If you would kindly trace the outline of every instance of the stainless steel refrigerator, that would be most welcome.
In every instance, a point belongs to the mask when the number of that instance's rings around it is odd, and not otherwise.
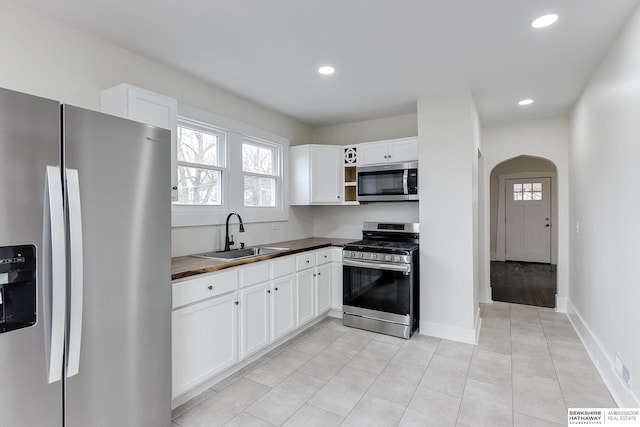
[[[170,131],[0,88],[0,427],[98,426],[169,427],[171,407],[170,174]]]

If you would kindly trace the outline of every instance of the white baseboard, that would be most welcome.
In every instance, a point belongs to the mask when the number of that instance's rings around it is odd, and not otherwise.
[[[328,316],[331,317],[341,319],[343,318],[343,312],[341,308],[340,309],[330,308],[332,309],[328,312]]]
[[[555,311],[561,313],[567,313],[567,308],[568,300],[566,297],[562,297],[557,294],[556,295],[556,304]]]
[[[467,328],[427,321],[420,321],[420,328],[419,333],[422,335],[426,335],[449,340],[472,344],[476,345],[479,334],[481,321],[476,319],[476,323],[475,328]]]
[[[580,314],[573,305],[570,300],[565,299],[566,303],[565,310],[570,321],[576,331],[586,350],[618,406],[624,408],[636,408],[640,407],[640,399],[620,378],[615,372],[613,367],[614,363],[611,356],[613,352],[607,350],[585,322]]]

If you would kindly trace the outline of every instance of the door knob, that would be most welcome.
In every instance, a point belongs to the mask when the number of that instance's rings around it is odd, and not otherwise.
[[[550,224],[546,224],[545,227],[550,227]]]

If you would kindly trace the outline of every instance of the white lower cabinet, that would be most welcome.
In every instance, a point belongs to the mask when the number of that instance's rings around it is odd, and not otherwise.
[[[297,305],[296,286],[296,276],[292,274],[288,276],[277,278],[272,281],[271,328],[271,336],[274,341],[291,332],[297,327],[296,309]]]
[[[244,288],[239,291],[240,347],[240,359],[243,359],[249,355],[267,346],[270,342],[269,312],[271,288],[268,281],[248,288]]]
[[[314,290],[315,274],[314,268],[310,268],[297,273],[297,285],[296,289],[297,293],[297,325],[301,326],[313,319],[315,316],[315,292]]]
[[[237,362],[238,335],[237,308],[237,293],[233,292],[228,294],[210,299],[172,311],[172,388],[174,397],[186,392]]]
[[[325,313],[332,307],[332,277],[335,273],[334,255],[331,249],[321,249],[317,251],[308,251],[294,256],[284,257],[194,277],[175,281],[172,286],[173,296],[172,329],[172,397],[176,398],[205,383],[240,361],[257,353],[273,342],[291,333]]]

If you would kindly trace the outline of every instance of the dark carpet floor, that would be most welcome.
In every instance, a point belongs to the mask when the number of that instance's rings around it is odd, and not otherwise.
[[[510,261],[506,262],[491,262],[491,277],[492,297],[493,301],[499,301],[545,307],[555,307],[556,281],[556,265]]]

